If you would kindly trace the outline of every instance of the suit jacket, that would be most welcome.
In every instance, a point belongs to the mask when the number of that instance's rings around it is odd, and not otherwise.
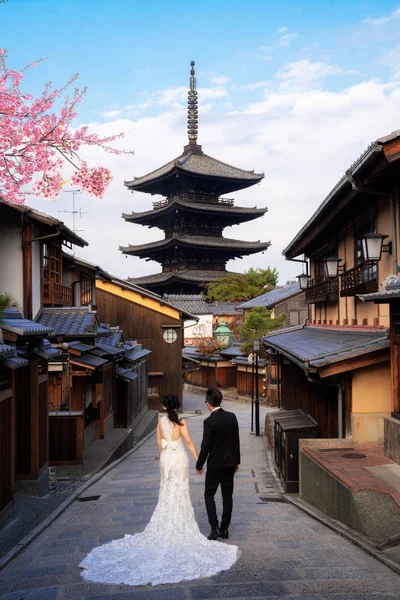
[[[221,408],[212,412],[208,418],[204,420],[204,427],[203,438],[196,468],[200,470],[207,461],[207,469],[216,469],[233,467],[240,464],[240,452],[239,429],[237,419],[235,414],[224,410]]]

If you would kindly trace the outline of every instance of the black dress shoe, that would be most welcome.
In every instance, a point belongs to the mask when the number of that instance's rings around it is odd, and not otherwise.
[[[218,527],[216,528],[212,528],[209,535],[207,539],[210,540],[218,540],[216,539],[220,536],[220,532]]]
[[[221,528],[219,532],[219,537],[222,539],[228,539],[229,537],[228,529],[223,529]]]

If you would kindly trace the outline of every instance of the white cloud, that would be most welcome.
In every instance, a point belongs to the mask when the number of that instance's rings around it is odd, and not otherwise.
[[[294,39],[298,36],[297,35],[296,33],[289,33],[291,34],[286,34],[281,37],[278,43],[278,46],[281,47],[285,47],[290,45],[293,39]]]
[[[227,268],[237,271],[259,266],[277,265],[281,283],[296,275],[298,266],[285,262],[281,255],[282,251],[351,164],[374,139],[399,128],[400,81],[369,80],[350,83],[345,89],[329,90],[323,88],[324,78],[344,74],[345,70],[325,62],[298,61],[287,64],[279,70],[274,81],[263,81],[236,86],[246,90],[250,96],[243,110],[207,103],[207,94],[199,90],[199,141],[205,152],[221,160],[244,168],[266,173],[265,179],[258,185],[234,194],[236,205],[253,206],[268,206],[269,210],[264,218],[225,230],[225,236],[251,240],[271,240],[272,246],[265,253],[230,262]],[[77,229],[84,229],[81,235],[90,242],[90,246],[76,253],[119,276],[137,276],[159,271],[159,265],[132,257],[125,258],[118,250],[119,245],[143,243],[162,238],[162,231],[125,223],[121,218],[121,212],[149,210],[158,198],[138,193],[131,194],[123,185],[124,181],[148,172],[179,156],[186,142],[186,88],[174,88],[153,94],[152,116],[116,118],[104,123],[91,123],[90,129],[102,135],[111,135],[120,131],[125,131],[125,138],[118,143],[119,147],[136,150],[134,156],[105,155],[96,147],[86,149],[83,157],[91,164],[108,166],[112,171],[114,179],[104,199],[100,201],[80,195],[75,205],[91,212],[76,223]],[[59,218],[58,211],[71,209],[71,197],[67,194],[53,204],[34,199],[30,204]],[[235,101],[234,85],[230,96],[224,85],[209,89],[208,100],[212,101],[215,93],[229,96],[229,101]],[[71,225],[70,215],[61,215],[67,224]],[[260,90],[264,90],[262,100],[255,102]]]
[[[288,31],[288,27],[285,26],[277,29],[277,33],[286,33]]]
[[[400,8],[397,8],[388,15],[377,18],[371,18],[369,17],[364,20],[363,23],[368,25],[377,26],[381,26],[386,24],[394,20],[399,19],[400,19]]]

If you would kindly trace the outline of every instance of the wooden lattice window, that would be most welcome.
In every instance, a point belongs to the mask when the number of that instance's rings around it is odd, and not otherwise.
[[[49,281],[51,280],[57,283],[61,283],[62,271],[62,254],[61,245],[57,245],[53,243],[43,243],[42,258],[42,265],[43,281]]]

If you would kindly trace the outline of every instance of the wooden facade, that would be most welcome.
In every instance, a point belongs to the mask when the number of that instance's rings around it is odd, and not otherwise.
[[[149,384],[148,404],[150,408],[161,409],[162,399],[167,393],[174,393],[182,401],[182,369],[183,323],[180,311],[163,303],[160,299],[151,295],[146,299],[146,291],[128,285],[124,288],[122,283],[103,284],[97,281],[97,305],[103,321],[119,324],[127,340],[138,340],[143,346],[151,351],[148,368]],[[167,329],[173,329],[177,338],[171,343],[165,342],[164,333]]]
[[[0,365],[0,520],[8,511],[13,506],[14,492],[15,433],[14,424],[15,412],[12,376],[12,371]]]
[[[187,373],[186,380],[190,384],[205,388],[211,388],[215,387],[223,389],[231,388],[235,388],[237,384],[237,377],[236,366],[228,361],[221,360],[217,360],[210,358],[210,360],[201,360],[199,369]]]

